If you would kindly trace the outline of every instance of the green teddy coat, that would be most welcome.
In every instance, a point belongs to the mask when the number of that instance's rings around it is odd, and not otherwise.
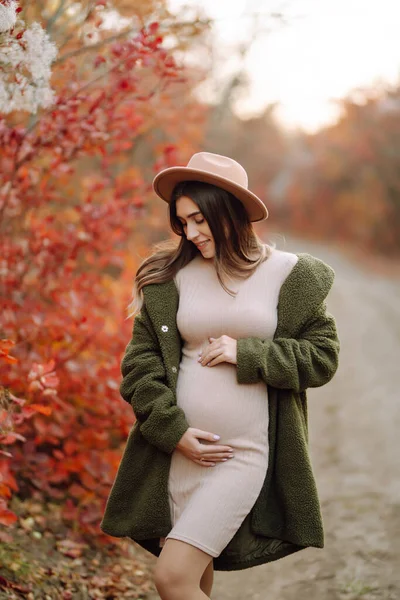
[[[237,340],[237,382],[247,384],[263,380],[268,387],[269,401],[269,464],[262,489],[252,509],[228,545],[214,561],[214,570],[238,570],[276,560],[307,547],[324,547],[323,528],[318,496],[308,450],[307,409],[306,388],[322,386],[332,378],[338,367],[339,342],[334,317],[327,312],[325,299],[334,281],[334,270],[320,260],[303,252],[279,291],[278,322],[273,341],[250,337]],[[168,497],[168,482],[171,454],[189,425],[182,409],[176,404],[176,386],[180,365],[182,341],[176,323],[179,295],[175,284],[172,280],[166,283],[147,285],[144,289],[144,305],[134,321],[132,338],[126,348],[121,367],[123,377],[120,389],[122,397],[131,404],[137,419],[130,432],[100,526],[102,532],[117,537],[129,537],[157,557],[160,553],[159,538],[167,535],[172,528]],[[218,498],[214,507],[218,511]]]

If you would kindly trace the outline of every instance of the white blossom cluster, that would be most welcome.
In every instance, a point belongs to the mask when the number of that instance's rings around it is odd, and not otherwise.
[[[29,28],[25,29],[20,39],[7,33],[0,34],[0,113],[7,114],[13,111],[27,111],[31,113],[36,113],[39,107],[46,108],[53,104],[55,97],[50,85],[51,71],[51,64],[57,56],[57,47],[42,28],[39,23],[35,22]],[[15,12],[15,1],[5,5],[0,5],[0,25],[4,9]],[[19,22],[24,27],[24,21]],[[12,21],[11,16],[8,22]]]
[[[0,4],[0,33],[6,32],[12,29],[16,23],[17,17],[16,11],[18,7],[16,0],[11,0],[5,4]]]

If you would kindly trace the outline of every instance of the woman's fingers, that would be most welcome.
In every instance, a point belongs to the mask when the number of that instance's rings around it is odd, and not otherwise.
[[[220,356],[221,355],[223,360],[224,358],[223,352],[219,349],[216,349],[218,350],[210,351],[205,355],[201,357],[199,357],[198,361],[202,366],[207,365],[213,360]]]
[[[197,459],[193,462],[195,462],[201,466],[206,467],[212,467],[217,465],[215,464],[219,461],[214,461],[203,459],[204,460]]]
[[[216,466],[216,464],[230,460],[233,457],[229,458],[228,457],[224,458],[218,458],[214,459],[210,458],[205,458],[204,456],[203,460],[199,459],[197,459],[193,462],[195,462],[201,466],[210,467]]]
[[[234,452],[232,447],[228,445],[217,444],[217,443],[219,436],[211,432],[206,431],[194,428],[190,428],[190,432],[198,442],[196,450],[197,457],[191,459],[202,466],[208,466],[206,467],[214,466],[218,462],[222,462],[234,457]]]
[[[215,437],[220,438],[215,434],[190,427],[183,435],[177,446],[177,450],[189,459],[202,466],[209,467],[215,466],[218,463],[228,460],[234,456],[232,447],[225,445],[216,445]],[[204,440],[203,443],[199,441],[199,438]]]
[[[198,360],[202,366],[214,366],[223,362],[227,362],[237,364],[237,340],[226,335],[223,335],[219,338],[215,338],[209,337],[210,344],[200,352]]]
[[[233,452],[225,452],[223,453],[217,453],[219,454],[211,453],[206,453],[202,454],[202,458],[205,460],[212,461],[217,460],[221,460],[225,458],[230,458],[234,456]]]
[[[233,452],[233,448],[229,446],[221,445],[222,446],[210,445],[204,445],[203,444],[201,453],[204,454],[234,453]]]
[[[199,458],[198,458],[193,461],[202,466],[210,467],[214,466],[218,463],[227,461],[233,458],[235,456],[231,453],[225,453],[223,454],[205,454]]]
[[[220,438],[221,437],[217,434],[194,428],[190,428],[195,438],[200,439],[205,441],[200,443],[212,443],[214,448],[220,448],[223,446],[216,446],[216,441],[217,443]],[[226,445],[225,448],[227,448]]]

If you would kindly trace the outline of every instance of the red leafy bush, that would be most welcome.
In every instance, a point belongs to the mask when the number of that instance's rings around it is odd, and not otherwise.
[[[174,61],[161,46],[157,23],[152,23],[129,40],[116,42],[84,64],[86,83],[82,85],[82,73],[73,61],[66,61],[55,76],[57,100],[53,108],[24,126],[0,120],[0,146],[3,150],[0,159],[0,256],[2,311],[0,327],[1,424],[0,437],[0,524],[9,525],[17,518],[7,506],[14,492],[23,498],[32,494],[55,499],[63,504],[65,518],[90,535],[101,534],[98,525],[133,417],[131,409],[119,398],[120,360],[131,331],[132,321],[120,322],[128,304],[135,259],[129,258],[128,245],[133,223],[142,209],[148,189],[138,169],[118,170],[123,154],[131,149],[144,127],[146,102],[178,74]],[[173,147],[167,146],[166,161]]]

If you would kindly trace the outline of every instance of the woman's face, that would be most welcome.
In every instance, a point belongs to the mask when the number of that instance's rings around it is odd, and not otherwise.
[[[213,236],[207,222],[200,211],[199,207],[192,199],[187,196],[181,196],[176,202],[176,208],[177,218],[181,221],[186,238],[193,243],[194,243],[204,258],[213,258],[215,254],[215,245]]]

